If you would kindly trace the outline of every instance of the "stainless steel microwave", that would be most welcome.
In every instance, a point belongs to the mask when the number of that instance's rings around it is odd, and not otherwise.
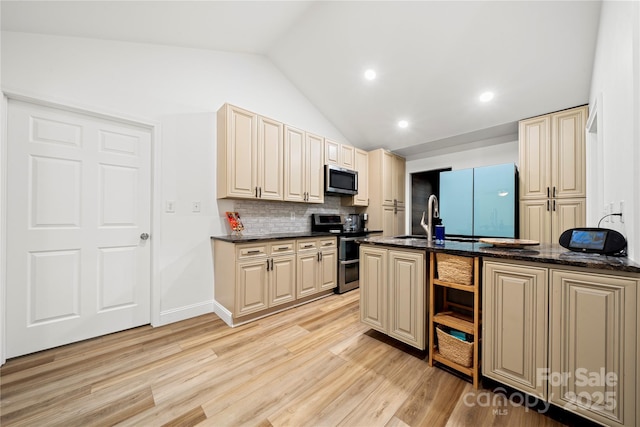
[[[358,191],[358,173],[355,171],[331,165],[325,165],[325,193],[343,195],[356,195]]]

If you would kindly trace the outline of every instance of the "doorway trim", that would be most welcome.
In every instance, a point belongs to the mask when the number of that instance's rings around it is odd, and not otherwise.
[[[148,129],[151,137],[151,207],[151,237],[149,241],[151,253],[150,266],[150,293],[151,297],[150,306],[150,316],[151,326],[160,325],[161,296],[159,286],[159,250],[161,215],[161,181],[160,176],[161,154],[161,127],[159,123],[148,119],[127,116],[91,106],[80,106],[68,101],[43,98],[12,91],[2,91],[1,119],[2,131],[0,138],[0,169],[2,173],[0,177],[0,240],[1,244],[0,249],[0,309],[0,366],[6,362],[6,256],[7,245],[6,240],[7,225],[6,221],[7,185],[8,177],[7,172],[8,118],[8,108],[9,100],[21,101],[41,106],[48,107],[131,125]]]

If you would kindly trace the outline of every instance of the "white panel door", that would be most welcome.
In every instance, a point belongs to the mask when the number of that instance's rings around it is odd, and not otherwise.
[[[7,357],[13,357],[149,323],[150,319],[150,244],[140,236],[150,232],[150,130],[81,114],[10,100],[8,111],[7,295],[6,302],[7,324]]]

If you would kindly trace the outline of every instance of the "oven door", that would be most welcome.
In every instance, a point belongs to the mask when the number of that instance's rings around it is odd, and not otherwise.
[[[359,258],[354,260],[344,261],[343,260],[339,261],[338,276],[338,284],[337,293],[342,293],[359,287]]]
[[[355,242],[359,237],[339,237],[339,248],[338,252],[339,260],[342,261],[359,260],[359,245]]]

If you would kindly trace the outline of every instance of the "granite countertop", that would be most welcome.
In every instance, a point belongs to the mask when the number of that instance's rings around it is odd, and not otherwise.
[[[640,265],[626,257],[618,257],[569,251],[557,244],[543,244],[520,249],[495,247],[489,244],[476,242],[446,241],[444,245],[437,245],[433,242],[428,243],[426,238],[384,237],[369,237],[360,239],[359,243],[388,246],[409,249],[425,250],[429,252],[441,252],[459,255],[488,257],[555,264],[607,270],[622,271],[640,274]]]
[[[211,236],[211,239],[224,241],[234,243],[241,243],[261,241],[303,238],[330,236],[339,236],[335,233],[327,232],[320,232],[307,231],[303,232],[289,232],[246,235],[227,235]],[[383,230],[368,230],[367,232],[372,234],[381,233]]]

